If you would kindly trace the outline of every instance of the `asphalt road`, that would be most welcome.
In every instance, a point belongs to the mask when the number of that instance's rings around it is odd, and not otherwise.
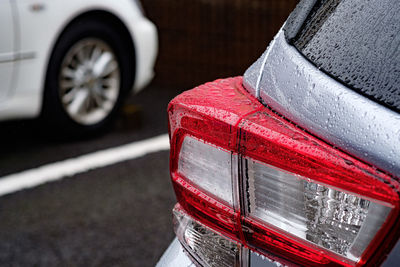
[[[0,197],[0,266],[154,266],[174,236],[172,228],[171,213],[175,200],[168,173],[168,151],[162,151],[79,174],[63,180],[44,184],[34,188],[20,191]],[[182,90],[176,89],[164,89],[154,86],[150,86],[139,94],[130,98],[113,128],[105,133],[90,139],[63,140],[52,135],[52,131],[40,124],[37,120],[17,121],[0,123],[0,177],[39,167],[46,164],[129,143],[146,139],[167,132],[167,118],[166,111],[167,103]]]

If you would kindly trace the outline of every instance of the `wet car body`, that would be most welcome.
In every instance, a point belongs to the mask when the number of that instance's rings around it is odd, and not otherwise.
[[[314,252],[328,255],[329,251],[336,250],[331,260],[317,262],[316,255],[305,259],[298,250],[281,249],[287,245],[277,244],[287,233],[311,241],[309,224],[306,236],[295,232],[294,227],[274,222],[275,217],[269,217],[262,222],[278,232],[283,230],[284,236],[262,237],[269,242],[255,244],[253,235],[259,234],[246,221],[255,209],[246,207],[252,205],[253,198],[263,196],[251,193],[257,184],[248,172],[250,168],[246,158],[257,156],[255,151],[273,152],[265,163],[288,170],[296,164],[293,155],[284,159],[285,163],[274,161],[275,155],[281,153],[268,147],[290,135],[292,140],[285,141],[285,149],[305,154],[333,150],[319,159],[323,163],[331,154],[344,164],[329,168],[342,172],[357,165],[363,173],[382,175],[397,199],[400,173],[400,150],[399,69],[400,53],[398,36],[400,25],[397,14],[400,7],[399,2],[385,1],[372,1],[365,3],[349,1],[301,1],[263,55],[246,72],[243,78],[220,80],[201,86],[183,94],[172,101],[169,107],[171,143],[171,174],[179,204],[174,212],[177,218],[175,230],[183,248],[176,239],[159,262],[159,266],[190,266],[194,261],[196,265],[215,266],[228,262],[236,266],[268,266],[273,264],[268,259],[284,265],[318,265],[346,266],[373,265],[396,266],[399,260],[399,237],[398,215],[393,215],[391,224],[383,223],[376,236],[365,244],[358,257],[352,251],[363,230],[358,231],[347,252],[343,253],[327,243],[320,243]],[[239,164],[239,174],[232,170],[234,192],[236,180],[240,191],[234,194],[232,200],[193,177],[181,167],[179,157],[185,157],[186,141],[178,142],[179,135],[193,136],[207,143],[232,151],[232,157],[239,157],[231,162],[245,160],[247,165]],[[239,193],[238,204],[232,204],[233,211],[239,213],[239,234],[231,236],[232,230],[227,230],[226,225],[213,221],[209,211],[218,207],[183,203],[191,198],[178,185],[181,181],[179,176],[186,178],[189,185],[182,181],[183,188],[193,186],[200,191],[191,191],[199,196],[204,193],[216,199],[233,201]],[[229,255],[221,252],[214,254],[208,250],[202,250],[198,239],[190,243],[191,235],[187,233],[190,217],[242,246],[238,251],[248,249],[243,256],[239,251],[235,260],[228,261]],[[363,198],[362,185],[368,178],[360,178],[358,189],[345,189]],[[250,142],[253,132],[252,127],[258,128],[255,132],[269,141]],[[314,157],[311,165],[301,176],[312,177],[310,169],[318,165]],[[328,187],[343,188],[343,179],[336,179]],[[382,184],[368,189],[373,194],[380,190]],[[317,228],[323,224],[320,220],[325,211],[319,214]],[[281,203],[291,203],[290,198],[282,198]],[[196,123],[190,124],[188,117],[195,118]],[[283,213],[282,217],[289,220],[291,215]],[[207,128],[206,132],[200,130],[196,131],[196,127]],[[397,211],[398,199],[392,208]],[[346,258],[335,258],[339,253]],[[201,146],[194,141],[192,147]],[[266,160],[266,155],[257,155]],[[221,217],[224,213],[220,211],[217,215]],[[322,175],[324,167],[318,170]],[[186,228],[178,226],[186,223]],[[324,230],[329,233],[329,226]],[[296,143],[302,139],[306,142]],[[325,184],[330,182],[318,180]],[[199,154],[201,162],[201,147]],[[354,181],[354,188],[358,186]]]

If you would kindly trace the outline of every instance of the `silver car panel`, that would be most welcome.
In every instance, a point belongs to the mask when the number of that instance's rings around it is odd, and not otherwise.
[[[180,243],[177,238],[175,238],[164,253],[156,265],[156,267],[197,267],[186,254],[183,247]],[[250,259],[248,267],[271,267],[282,266],[278,263],[272,261],[265,257],[253,252],[250,252]]]
[[[271,44],[264,60],[261,72],[257,63],[248,69],[244,77],[252,77],[252,73],[260,73],[258,86],[254,87],[254,82],[244,82],[245,86],[252,87],[249,91],[259,98],[265,104],[285,117],[322,139],[359,158],[395,176],[400,177],[400,114],[376,103],[346,87],[321,71],[307,60],[292,46],[286,42],[282,29]]]
[[[195,265],[191,260],[186,254],[184,251],[184,249],[180,243],[177,238],[175,238],[164,253],[156,265],[156,267],[174,267],[178,266],[183,267],[195,267]]]

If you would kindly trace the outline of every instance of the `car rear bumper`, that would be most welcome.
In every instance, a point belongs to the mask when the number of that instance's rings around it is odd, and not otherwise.
[[[187,267],[194,265],[190,258],[188,257],[184,251],[184,249],[176,237],[171,243],[158,262],[156,266],[159,267],[172,267],[176,266]]]
[[[185,252],[183,247],[180,243],[176,237],[171,243],[158,262],[156,267],[177,267],[175,266],[184,267],[192,267],[196,266]],[[274,267],[279,265],[268,260],[264,257],[262,257],[257,254],[253,252],[250,252],[249,262],[248,267]]]

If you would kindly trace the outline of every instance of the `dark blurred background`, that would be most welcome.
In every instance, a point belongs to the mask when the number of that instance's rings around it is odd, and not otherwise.
[[[159,86],[176,86],[182,88],[189,88],[218,78],[242,75],[249,65],[258,58],[296,5],[299,0],[141,0],[147,15],[157,26],[159,31],[159,54],[156,66],[156,75],[154,83]]]

